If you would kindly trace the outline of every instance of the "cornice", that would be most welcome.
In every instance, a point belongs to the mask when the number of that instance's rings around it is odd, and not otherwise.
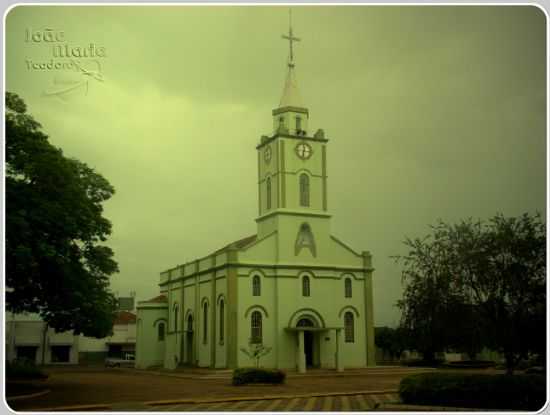
[[[259,149],[263,147],[272,142],[278,138],[284,138],[297,140],[302,141],[308,141],[326,143],[330,140],[326,138],[318,138],[306,136],[301,136],[288,134],[276,133],[272,137],[268,137],[267,139],[256,146],[256,149]]]
[[[210,273],[225,268],[233,268],[244,267],[255,268],[282,269],[314,270],[331,270],[355,272],[373,272],[375,268],[351,267],[332,265],[316,265],[310,264],[306,265],[296,264],[270,264],[235,262],[224,263],[224,264],[200,271],[196,273],[176,278],[175,279],[159,283],[159,286],[163,286],[178,282],[186,279]]]
[[[289,112],[294,112],[301,113],[305,114],[309,116],[309,110],[306,108],[302,107],[288,106],[283,106],[285,107],[280,107],[272,110],[272,115],[274,116],[282,113]]]
[[[255,219],[256,222],[259,222],[267,218],[278,214],[285,215],[297,216],[312,217],[316,217],[329,218],[333,215],[320,211],[311,211],[295,210],[279,208],[264,214]]]

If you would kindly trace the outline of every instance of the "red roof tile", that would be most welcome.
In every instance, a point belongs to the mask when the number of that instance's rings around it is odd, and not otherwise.
[[[116,317],[114,321],[114,324],[122,324],[120,325],[127,324],[135,324],[136,322],[136,315],[130,312],[126,311],[118,311]]]
[[[158,296],[148,300],[142,302],[147,302],[160,303],[167,302],[167,297],[164,295],[160,295]]]

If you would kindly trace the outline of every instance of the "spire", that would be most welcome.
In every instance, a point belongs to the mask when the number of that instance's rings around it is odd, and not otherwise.
[[[289,10],[289,30],[288,35],[282,35],[282,38],[289,40],[289,49],[288,70],[283,92],[279,106],[280,108],[289,106],[298,107],[303,107],[301,98],[298,89],[294,69],[295,65],[294,61],[293,42],[301,41],[301,39],[293,36],[291,17],[291,10]]]

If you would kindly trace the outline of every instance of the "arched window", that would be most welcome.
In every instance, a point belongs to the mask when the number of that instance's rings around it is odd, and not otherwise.
[[[164,341],[165,337],[165,327],[164,323],[159,323],[158,326],[158,341]]]
[[[299,180],[300,190],[300,206],[309,206],[310,202],[309,199],[309,177],[307,174],[303,173],[300,176]]]
[[[251,316],[251,343],[262,343],[262,316],[260,312],[258,311],[254,311]]]
[[[281,131],[284,127],[284,117],[281,116],[279,119],[279,128]]]
[[[178,304],[174,304],[174,331],[177,332],[178,326]]]
[[[253,296],[260,296],[261,294],[261,286],[260,277],[257,275],[253,276],[252,285]]]
[[[223,298],[220,302],[219,307],[219,340],[220,344],[224,344],[224,301]]]
[[[354,318],[353,313],[348,311],[344,315],[345,338],[345,342],[349,343],[350,342],[354,342]]]
[[[266,180],[266,194],[267,202],[266,200],[267,209],[271,209],[271,181],[269,177]]]
[[[351,298],[352,296],[352,282],[350,278],[346,278],[345,281],[345,297],[347,298]]]
[[[203,308],[203,344],[206,344],[208,339],[208,303],[204,301]]]
[[[302,279],[302,295],[305,297],[309,297],[310,295],[310,280],[308,276],[304,276]]]
[[[191,314],[188,316],[187,323],[187,330],[190,332],[194,331],[193,330],[193,316]]]
[[[315,327],[315,324],[308,318],[303,318],[299,320],[296,326],[299,327]]]

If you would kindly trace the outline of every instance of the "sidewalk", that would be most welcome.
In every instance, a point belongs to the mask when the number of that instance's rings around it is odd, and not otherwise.
[[[32,409],[41,412],[52,411],[147,411],[151,412],[160,411],[186,411],[198,409],[206,411],[214,407],[218,410],[231,410],[238,406],[240,410],[245,411],[249,408],[259,411],[275,410],[277,406],[290,410],[300,411],[307,410],[314,410],[315,404],[319,406],[318,410],[328,411],[371,410],[376,410],[385,402],[399,402],[396,390],[386,391],[360,391],[280,395],[250,396],[244,396],[202,399],[178,399],[142,402],[119,402],[108,404],[78,405]]]
[[[370,374],[408,374],[432,371],[437,370],[432,368],[411,368],[400,366],[377,366],[379,367],[357,368],[346,369],[342,372],[339,372],[334,369],[310,369],[305,373],[299,373],[295,370],[284,370],[289,378],[324,377],[357,376],[362,376]],[[229,369],[191,368],[178,368],[173,370],[163,369],[146,369],[124,368],[118,368],[114,370],[125,371],[131,373],[139,373],[181,378],[190,379],[230,379],[233,371]]]

